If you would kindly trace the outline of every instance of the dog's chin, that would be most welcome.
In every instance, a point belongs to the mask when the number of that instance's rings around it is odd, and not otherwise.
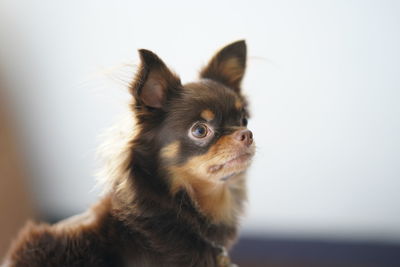
[[[224,182],[229,180],[239,174],[247,170],[250,165],[254,152],[246,152],[238,155],[233,156],[228,160],[220,164],[211,165],[208,169],[208,172],[214,176],[219,181]]]

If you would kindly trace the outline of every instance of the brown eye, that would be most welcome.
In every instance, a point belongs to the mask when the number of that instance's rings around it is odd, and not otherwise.
[[[245,118],[242,119],[242,124],[243,126],[247,126],[248,122],[249,121]]]
[[[191,128],[191,134],[196,138],[203,138],[207,136],[209,132],[209,129],[206,124],[200,123],[196,124]]]

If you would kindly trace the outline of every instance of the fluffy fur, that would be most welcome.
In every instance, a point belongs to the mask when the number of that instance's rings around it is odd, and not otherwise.
[[[244,74],[246,59],[246,46],[244,41],[239,41],[222,48],[201,71],[199,81],[182,85],[179,78],[153,53],[147,50],[139,50],[141,65],[130,87],[132,98],[132,114],[124,130],[110,131],[114,141],[104,144],[102,150],[108,154],[103,173],[105,190],[104,196],[88,211],[53,225],[28,223],[13,243],[3,266],[41,266],[174,266],[195,267],[232,266],[224,250],[235,243],[239,217],[243,210],[243,204],[246,199],[245,172],[254,153],[253,134],[246,128],[248,115],[246,99],[241,95],[240,85]]]

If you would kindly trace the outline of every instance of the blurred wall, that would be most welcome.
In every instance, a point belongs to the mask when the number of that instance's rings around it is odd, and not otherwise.
[[[243,223],[244,233],[255,234],[382,240],[400,242],[400,140],[399,70],[400,54],[400,4],[396,1],[205,1],[194,3],[176,1],[22,1],[0,0],[0,66],[7,78],[8,94],[25,150],[29,170],[31,188],[42,214],[49,216],[66,216],[83,210],[97,198],[98,189],[94,190],[95,152],[98,134],[113,123],[118,114],[124,110],[129,99],[123,86],[133,77],[134,68],[123,63],[138,63],[136,48],[147,48],[155,51],[186,81],[195,78],[200,67],[220,46],[244,37],[249,45],[248,71],[244,83],[244,90],[251,100],[253,117],[249,125],[254,132],[258,148],[257,155],[249,176],[250,200],[247,216]]]

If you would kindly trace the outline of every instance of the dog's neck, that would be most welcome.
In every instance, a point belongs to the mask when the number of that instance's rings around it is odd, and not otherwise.
[[[162,223],[170,222],[190,228],[204,239],[218,245],[230,247],[233,242],[237,229],[237,223],[233,221],[226,223],[215,223],[200,210],[198,205],[204,205],[211,209],[213,205],[213,201],[220,201],[211,197],[208,201],[205,194],[203,195],[202,191],[195,195],[201,199],[193,199],[193,195],[189,193],[183,188],[173,195],[169,191],[167,183],[159,183],[159,179],[166,179],[166,177],[161,177],[157,172],[157,168],[150,163],[141,161],[141,155],[139,151],[134,150],[128,178],[119,189],[117,186],[112,193],[112,203],[113,213],[129,227],[136,227],[141,223],[149,223],[153,220]],[[216,197],[227,197],[223,194],[231,194],[231,188],[228,192],[221,188]],[[217,202],[214,206],[222,205]],[[233,206],[233,202],[228,204]],[[157,179],[157,183],[153,182]]]
[[[125,119],[120,127],[114,127],[109,133],[110,139],[105,144],[100,152],[105,160],[104,168],[101,176],[111,202],[111,214],[128,227],[137,227],[137,220],[141,218],[147,218],[141,221],[147,223],[152,219],[156,221],[160,219],[178,223],[195,229],[196,233],[218,244],[230,246],[233,242],[236,235],[237,227],[236,217],[241,210],[245,198],[244,181],[243,176],[238,179],[229,181],[229,201],[222,205],[219,200],[227,196],[227,191],[220,189],[212,197],[208,196],[206,191],[196,190],[196,194],[191,194],[187,188],[181,188],[172,195],[168,182],[169,177],[163,171],[158,169],[157,163],[158,159],[158,151],[151,151],[151,142],[140,142],[134,137],[140,134],[140,127],[136,126],[137,131],[132,130],[135,126]],[[218,214],[217,207],[223,207],[224,211],[232,211],[236,215],[227,223],[210,219],[209,214]],[[209,212],[205,212],[200,206],[207,208]],[[232,193],[235,197],[231,198]]]

